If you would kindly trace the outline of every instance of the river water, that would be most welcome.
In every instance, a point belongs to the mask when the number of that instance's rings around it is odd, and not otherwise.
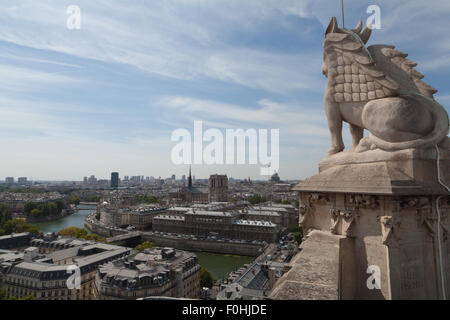
[[[77,211],[71,215],[65,217],[57,220],[47,222],[35,223],[31,223],[40,229],[39,230],[44,233],[49,233],[54,232],[56,233],[65,228],[75,226],[75,227],[84,228],[84,220],[86,216],[96,211],[96,206],[88,205],[79,205]]]
[[[251,263],[254,259],[252,257],[224,254],[218,254],[202,252],[196,252],[200,265],[206,268],[212,275],[215,280],[221,280],[227,277],[229,273],[238,269],[247,263]],[[84,228],[84,220],[86,216],[96,211],[96,206],[88,205],[79,205],[77,211],[71,215],[58,220],[48,222],[36,223],[31,223],[38,227],[41,232],[45,233],[54,232],[56,233],[65,228],[75,226],[75,227]]]

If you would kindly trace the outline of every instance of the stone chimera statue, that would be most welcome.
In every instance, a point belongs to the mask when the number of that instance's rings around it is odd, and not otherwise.
[[[337,19],[333,17],[327,29],[324,44],[324,63],[321,70],[328,79],[324,102],[332,140],[331,147],[328,151],[328,157],[344,150],[342,135],[342,120],[350,123],[354,151],[361,152],[377,148],[388,151],[393,151],[414,148],[428,148],[441,143],[445,149],[450,149],[450,143],[447,137],[449,130],[449,119],[445,109],[434,100],[433,95],[438,91],[422,81],[423,75],[414,69],[417,64],[407,59],[407,54],[396,50],[394,46],[384,45],[365,46],[371,34],[370,27],[362,28],[362,22],[353,30],[338,28]],[[364,129],[370,130],[370,136],[363,138]]]

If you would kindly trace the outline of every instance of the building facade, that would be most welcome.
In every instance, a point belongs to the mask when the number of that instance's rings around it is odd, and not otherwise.
[[[106,300],[128,300],[156,296],[198,299],[200,296],[200,266],[194,253],[168,248],[152,248],[132,256],[101,266],[96,276],[96,285],[98,289],[99,299]]]
[[[169,215],[164,213],[154,217],[152,230],[160,232],[189,234],[202,237],[215,236],[230,239],[236,239],[265,241],[271,243],[277,241],[279,234],[279,228],[275,223],[268,221],[250,220],[242,219],[240,212],[205,211],[199,210],[190,210],[181,215]]]
[[[57,251],[43,257],[38,254],[34,254],[38,248],[32,248],[30,257],[26,258],[26,252],[24,261],[13,266],[5,276],[3,281],[3,285],[6,290],[7,296],[13,296],[17,298],[23,298],[28,296],[32,296],[39,300],[91,300],[97,298],[97,291],[94,281],[97,270],[100,265],[122,258],[130,254],[132,249],[99,243],[94,243],[85,241],[83,245]],[[70,285],[73,272],[68,272],[69,268],[79,270],[80,280],[80,284],[78,287],[74,281],[72,286]],[[45,247],[43,243],[40,244]]]
[[[227,202],[228,200],[228,180],[227,175],[222,175],[214,174],[216,175],[211,175],[209,179],[209,196],[208,198],[209,202]]]

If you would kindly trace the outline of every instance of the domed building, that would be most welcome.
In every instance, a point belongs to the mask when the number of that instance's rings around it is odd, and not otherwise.
[[[276,172],[271,176],[271,180],[270,181],[272,182],[279,183],[281,180],[277,172]]]

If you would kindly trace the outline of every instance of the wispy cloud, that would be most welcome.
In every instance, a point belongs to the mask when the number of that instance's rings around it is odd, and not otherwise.
[[[2,160],[0,175],[26,175],[45,178],[80,178],[90,172],[106,177],[111,169],[134,174],[164,175],[185,173],[170,163],[170,132],[175,128],[189,128],[195,120],[203,120],[206,126],[220,128],[281,128],[281,176],[303,178],[316,172],[316,165],[324,156],[329,143],[329,136],[322,102],[325,82],[320,72],[323,32],[331,17],[340,15],[340,2],[325,0],[199,0],[136,1],[78,0],[82,17],[81,30],[67,30],[66,25],[66,7],[75,3],[69,0],[53,1],[3,0],[0,9],[0,112],[2,116],[0,147],[13,156]],[[443,94],[436,99],[448,107],[450,84],[445,80],[450,67],[450,38],[449,27],[450,3],[446,0],[435,0],[432,5],[421,0],[398,1],[380,0],[376,3],[382,8],[382,30],[375,30],[369,44],[381,43],[394,44],[419,64],[418,70],[426,72],[426,79]],[[367,20],[366,8],[374,1],[345,0],[347,27],[354,26],[359,19]],[[259,168],[227,167],[226,171],[235,176],[258,175]],[[220,168],[198,167],[198,176]],[[344,132],[347,144],[349,140],[348,128]]]

